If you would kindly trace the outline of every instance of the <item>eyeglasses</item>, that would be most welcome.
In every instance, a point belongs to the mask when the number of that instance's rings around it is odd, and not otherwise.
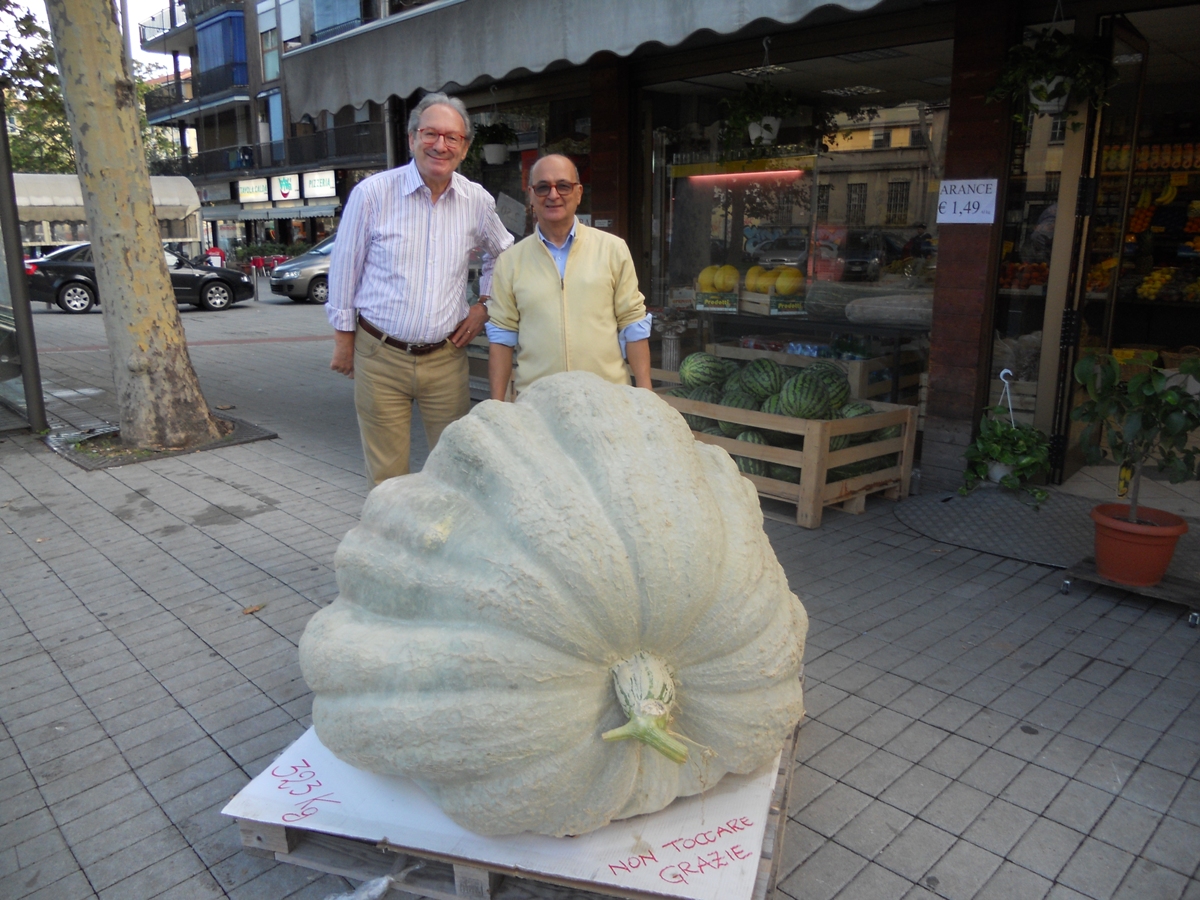
[[[448,132],[440,132],[434,129],[427,128],[418,129],[416,133],[423,145],[432,146],[437,143],[439,138],[443,139],[447,148],[454,150],[459,148],[466,141],[466,136],[460,133]]]
[[[541,198],[548,197],[552,188],[557,191],[559,197],[564,197],[570,193],[580,183],[564,181],[554,182],[556,183],[540,182],[531,187],[535,195]]]

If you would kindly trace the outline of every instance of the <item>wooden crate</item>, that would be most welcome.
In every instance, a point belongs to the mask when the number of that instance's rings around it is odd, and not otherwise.
[[[866,400],[878,413],[846,419],[828,420],[801,419],[668,396],[664,387],[659,395],[680,412],[741,424],[749,428],[794,434],[804,439],[802,449],[755,444],[726,437],[693,431],[696,440],[722,447],[733,456],[749,457],[800,469],[799,484],[746,473],[742,474],[754,484],[760,496],[796,504],[796,524],[810,528],[820,527],[824,508],[832,505],[852,514],[864,512],[866,496],[880,492],[889,499],[898,500],[908,496],[915,445],[917,412],[916,407]],[[894,453],[898,454],[896,464],[870,473],[827,482],[829,470],[852,463]],[[901,426],[900,437],[854,445],[841,450],[830,450],[830,437],[873,431],[895,425]],[[654,370],[653,377],[675,382],[678,375]]]
[[[872,373],[891,368],[894,363],[894,356],[889,356],[860,360],[837,360],[746,348],[730,343],[707,344],[706,351],[714,356],[744,360],[766,357],[786,366],[805,367],[819,361],[835,364],[847,374],[851,388],[851,398],[867,400],[889,395],[892,388],[891,378],[871,382]],[[901,375],[899,387],[902,391],[919,385],[920,372]],[[902,351],[901,366],[924,360],[922,354],[916,351]]]
[[[615,897],[654,899],[657,895],[597,885],[560,881],[527,872],[503,870],[464,860],[395,845],[385,839],[375,843],[285,826],[238,820],[243,849],[250,854],[360,881],[391,875],[397,879],[388,896],[395,890],[433,900],[599,900]],[[784,745],[769,809],[757,876],[750,900],[773,900],[783,846],[791,787],[794,775],[799,723]]]
[[[787,295],[778,295],[772,285],[767,293],[751,292],[743,289],[739,296],[740,311],[744,314],[770,316],[806,316],[804,292]]]

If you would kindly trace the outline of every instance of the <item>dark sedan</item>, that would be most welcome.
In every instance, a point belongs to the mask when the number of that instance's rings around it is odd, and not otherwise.
[[[44,257],[26,260],[25,267],[31,300],[56,304],[67,313],[85,313],[100,302],[90,243],[62,248]],[[205,310],[221,310],[255,295],[250,277],[235,270],[194,263],[172,252],[163,250],[177,302],[193,304]]]

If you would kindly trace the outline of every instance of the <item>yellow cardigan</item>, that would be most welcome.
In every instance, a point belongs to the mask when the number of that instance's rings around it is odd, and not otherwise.
[[[646,316],[644,297],[638,289],[633,260],[624,240],[578,222],[561,281],[553,258],[534,232],[501,254],[495,266],[489,310],[490,322],[502,328],[519,333],[519,361],[516,371],[516,390],[523,391],[540,378],[563,371],[588,370],[616,384],[630,383],[619,347],[618,332]]]

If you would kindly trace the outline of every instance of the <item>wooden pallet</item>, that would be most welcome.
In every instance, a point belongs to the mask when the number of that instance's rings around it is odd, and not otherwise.
[[[386,839],[374,843],[301,829],[238,819],[244,852],[362,882],[390,874],[397,879],[392,889],[431,900],[607,900],[613,896],[635,900],[662,900],[661,895],[569,880],[497,867],[393,844]],[[750,900],[773,900],[775,887],[783,844],[799,728],[798,724],[783,747],[763,840],[757,877]]]

